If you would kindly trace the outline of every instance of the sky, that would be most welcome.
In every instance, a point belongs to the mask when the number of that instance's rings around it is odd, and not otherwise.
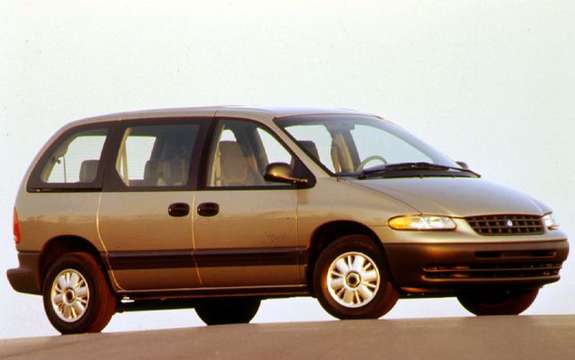
[[[0,4],[0,160],[3,165],[0,194],[0,338],[24,337],[56,334],[45,317],[40,296],[18,294],[11,289],[4,275],[6,269],[18,265],[11,232],[12,209],[18,186],[32,158],[52,133],[68,122],[83,117],[127,110],[184,106],[230,104],[328,106],[352,108],[378,114],[396,122],[456,160],[463,160],[487,179],[524,191],[552,207],[566,234],[573,234],[575,171],[573,156],[575,60],[575,5],[569,1],[463,1],[459,0],[351,1],[160,1],[45,1],[3,0]],[[202,325],[193,310],[117,313],[105,332]],[[572,256],[565,265],[561,282],[545,287],[527,314],[575,313],[575,261]],[[254,322],[332,320],[312,298],[265,300]],[[469,316],[454,299],[401,300],[386,317],[393,318],[450,316]]]

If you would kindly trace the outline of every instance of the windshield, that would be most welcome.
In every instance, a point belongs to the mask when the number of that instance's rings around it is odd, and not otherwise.
[[[342,176],[357,176],[369,170],[383,167],[394,164],[417,163],[429,163],[454,168],[459,167],[456,163],[391,122],[370,116],[354,115],[312,115],[308,116],[296,116],[275,120],[278,125],[294,138],[301,148],[332,174]]]

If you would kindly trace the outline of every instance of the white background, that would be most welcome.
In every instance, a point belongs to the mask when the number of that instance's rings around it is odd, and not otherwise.
[[[44,316],[40,297],[17,294],[9,286],[4,275],[6,269],[17,265],[11,230],[12,204],[22,176],[36,152],[53,132],[75,118],[126,110],[178,106],[236,104],[295,105],[349,107],[380,114],[400,124],[457,160],[465,160],[486,178],[526,192],[552,206],[565,232],[573,233],[575,170],[573,155],[575,60],[575,5],[569,1],[382,1],[167,1],[41,1],[3,0],[0,4],[0,292],[0,338],[56,334]],[[193,310],[117,314],[105,331],[113,331],[201,325]],[[575,265],[574,256],[565,266],[561,282],[545,288],[527,314],[575,313]],[[267,300],[254,321],[258,322],[319,320],[330,319],[313,299]],[[401,300],[388,317],[416,317],[469,315],[453,300]]]

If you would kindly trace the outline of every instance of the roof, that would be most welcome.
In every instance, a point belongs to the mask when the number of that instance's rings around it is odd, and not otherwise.
[[[283,117],[299,115],[336,114],[365,114],[354,110],[339,108],[288,107],[269,107],[239,106],[213,106],[211,107],[193,107],[173,108],[142,110],[116,113],[87,118],[77,121],[70,125],[76,125],[84,123],[94,123],[108,121],[118,121],[132,119],[157,118],[170,118],[194,116],[203,116],[207,117],[220,116],[226,116],[244,118],[253,118],[262,120]]]

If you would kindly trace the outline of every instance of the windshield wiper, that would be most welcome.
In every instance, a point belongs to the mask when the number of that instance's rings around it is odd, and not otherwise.
[[[386,173],[402,171],[419,170],[440,170],[444,171],[453,170],[468,173],[478,177],[480,177],[480,175],[472,170],[459,167],[455,167],[437,164],[426,162],[406,162],[402,163],[398,163],[378,166],[362,170],[358,175],[358,178],[362,179],[377,176],[385,175]]]

